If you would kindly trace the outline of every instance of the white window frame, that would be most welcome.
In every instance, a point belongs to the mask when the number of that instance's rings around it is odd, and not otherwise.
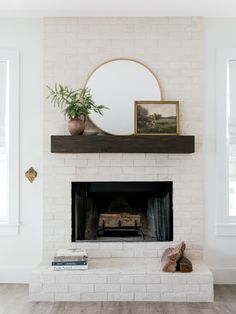
[[[236,61],[236,48],[221,48],[216,50],[216,94],[215,92],[216,100],[216,126],[215,130],[216,136],[216,194],[217,206],[216,231],[216,235],[221,236],[236,236],[236,217],[232,216],[229,216],[229,148],[227,139],[229,138],[228,129],[228,117],[229,107],[228,109],[229,101],[228,81],[229,73],[229,61]]]
[[[8,159],[8,176],[9,180],[8,185],[10,192],[8,196],[9,202],[9,214],[7,222],[0,222],[0,236],[17,235],[19,231],[19,131],[20,133],[19,124],[19,116],[20,112],[19,107],[19,51],[16,49],[0,49],[0,61],[7,62],[8,66],[8,74],[9,78],[8,80],[9,84],[8,89],[8,104],[7,113],[9,120],[7,131],[7,139],[8,145],[7,149]]]

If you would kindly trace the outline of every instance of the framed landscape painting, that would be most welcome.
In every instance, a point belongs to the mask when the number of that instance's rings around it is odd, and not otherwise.
[[[135,101],[135,135],[179,135],[179,101]]]

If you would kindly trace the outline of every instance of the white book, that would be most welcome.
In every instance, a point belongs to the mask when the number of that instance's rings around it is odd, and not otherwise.
[[[86,265],[77,265],[69,266],[65,265],[59,266],[53,266],[53,270],[56,271],[63,271],[78,270],[87,270],[88,268],[88,264]]]
[[[77,256],[77,257],[79,256],[87,258],[88,257],[87,253],[85,249],[77,248],[79,249],[61,249],[57,250],[56,256]]]

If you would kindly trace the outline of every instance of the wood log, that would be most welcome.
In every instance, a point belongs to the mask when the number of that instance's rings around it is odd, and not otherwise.
[[[99,228],[115,228],[124,227],[122,228],[129,227],[140,227],[141,225],[141,215],[136,214],[136,215],[131,214],[127,213],[116,213],[112,214],[108,213],[101,213],[99,217]]]
[[[175,247],[172,251],[169,256],[171,259],[176,261],[177,262],[178,262],[180,258],[184,255],[184,253],[186,246],[184,242],[181,242],[180,244]]]
[[[182,242],[174,248],[167,248],[164,252],[161,259],[162,266],[162,270],[165,272],[175,272],[177,267],[177,263],[183,255],[184,253],[185,248],[185,244],[186,243]]]
[[[193,270],[192,263],[186,256],[182,256],[179,261],[178,263],[179,265],[180,272],[185,273],[192,272]]]
[[[175,272],[176,270],[176,261],[171,260],[171,258],[169,256],[172,252],[174,249],[175,248],[167,248],[164,252],[161,259],[162,266],[162,270],[165,272]]]

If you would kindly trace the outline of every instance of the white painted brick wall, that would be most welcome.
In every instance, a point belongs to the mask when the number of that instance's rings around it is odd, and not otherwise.
[[[45,85],[52,85],[56,82],[76,88],[83,86],[89,74],[97,65],[112,58],[127,57],[141,61],[152,69],[159,78],[163,92],[164,100],[180,100],[180,123],[181,133],[196,135],[196,153],[190,155],[140,154],[50,154],[50,136],[57,134],[68,134],[66,122],[61,112],[48,103],[45,104],[44,113],[44,256],[50,258],[58,248],[82,246],[88,250],[90,256],[97,257],[140,257],[144,256],[160,258],[165,247],[176,243],[182,240],[186,241],[188,254],[193,257],[201,257],[203,240],[203,150],[202,145],[203,133],[202,122],[203,104],[202,100],[203,92],[203,23],[202,18],[195,17],[121,18],[45,18],[45,42],[44,65]],[[174,227],[174,243],[94,243],[72,244],[70,239],[71,231],[70,213],[71,209],[70,190],[72,181],[140,181],[162,181],[169,180],[173,181]],[[120,298],[114,293],[108,299],[115,300]],[[142,300],[142,293],[134,297]],[[89,297],[81,295],[83,300]],[[45,298],[50,298],[50,291]],[[127,299],[131,298],[127,293]]]

